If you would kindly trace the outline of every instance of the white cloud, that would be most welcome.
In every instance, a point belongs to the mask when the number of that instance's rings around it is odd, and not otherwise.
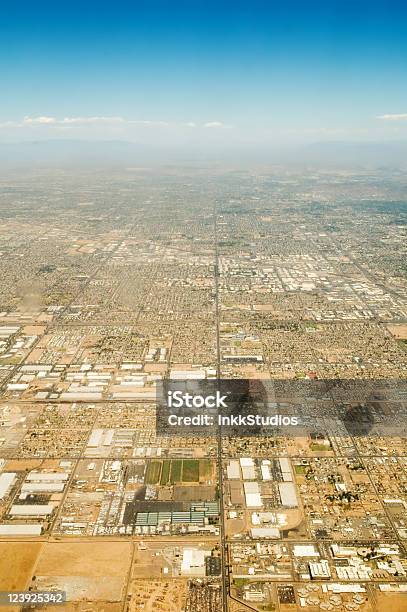
[[[378,116],[375,118],[377,119],[389,121],[400,121],[407,120],[407,113],[402,113],[400,114],[386,114]]]
[[[222,129],[231,128],[232,126],[219,121],[212,121],[200,124],[193,121],[174,121],[131,119],[127,119],[121,116],[67,116],[62,118],[58,118],[53,116],[42,115],[34,117],[26,116],[21,120],[7,121],[0,122],[0,128],[41,128],[64,129],[96,126],[107,127],[125,127],[168,128],[195,128]]]
[[[222,122],[216,121],[211,121],[213,122],[208,122],[204,124],[204,127],[207,128],[220,128],[227,127]]]
[[[130,120],[126,122],[132,125],[136,125],[151,126],[166,127],[171,125],[172,124],[166,121],[152,120]]]
[[[55,117],[45,116],[39,116],[34,118],[27,116],[23,118],[23,124],[30,125],[38,125],[36,124],[45,125],[52,125],[57,123],[57,121]]]
[[[73,125],[81,125],[104,124],[122,124],[127,122],[123,117],[117,116],[112,116],[108,117],[104,116],[92,116],[90,117],[65,117],[63,120],[58,122],[59,123]]]
[[[35,126],[74,126],[103,125],[131,125],[154,126],[167,126],[172,124],[166,121],[148,120],[129,120],[119,116],[79,116],[65,117],[61,119],[49,116],[41,116],[35,117],[25,116],[22,121],[7,121],[0,123],[0,127],[12,127]]]
[[[12,121],[3,121],[5,122],[0,122],[0,128],[8,128],[19,127],[22,125]]]

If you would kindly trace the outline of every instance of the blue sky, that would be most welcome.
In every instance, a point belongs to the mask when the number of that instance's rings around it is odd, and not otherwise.
[[[0,141],[52,138],[121,139],[154,144],[222,143],[259,145],[310,142],[322,140],[386,140],[407,138],[407,6],[405,2],[383,1],[297,1],[190,1],[75,2],[62,0],[58,2],[3,2],[0,17]]]

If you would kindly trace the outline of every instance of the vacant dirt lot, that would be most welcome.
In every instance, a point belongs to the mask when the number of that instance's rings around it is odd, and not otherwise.
[[[131,554],[131,542],[98,542],[63,542],[49,543],[44,546],[36,571],[38,575],[57,576],[82,576],[86,577],[107,576],[125,576],[130,564]]]
[[[31,580],[36,560],[43,545],[41,543],[19,542],[2,542],[0,545],[0,591],[25,590],[26,586]]]
[[[132,542],[62,542],[45,544],[36,568],[36,578],[37,588],[45,590],[56,588],[67,592],[67,601],[72,602],[89,600],[100,602],[117,602],[122,601],[127,574],[130,569]],[[98,610],[102,609],[104,604],[100,603]]]
[[[407,325],[399,324],[395,324],[393,325],[387,325],[387,327],[391,334],[397,339],[403,340],[407,340]]]

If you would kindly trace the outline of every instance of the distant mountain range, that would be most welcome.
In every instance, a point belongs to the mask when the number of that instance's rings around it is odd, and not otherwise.
[[[109,141],[94,141],[59,139],[16,143],[0,143],[0,164],[3,168],[12,167],[55,167],[72,166],[119,166],[144,163],[152,163],[200,162],[204,161],[225,162],[290,164],[313,165],[323,167],[407,167],[407,141],[369,142],[322,142],[294,147],[257,147],[253,145],[234,150],[217,148],[215,151],[194,149],[161,147],[119,140]]]
[[[367,142],[347,142],[339,141],[337,142],[321,142],[310,145],[303,150],[309,158],[310,162],[322,163],[325,161],[331,164],[341,164],[383,166],[407,166],[407,141]]]

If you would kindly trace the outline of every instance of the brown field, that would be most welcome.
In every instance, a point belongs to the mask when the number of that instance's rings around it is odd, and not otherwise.
[[[67,600],[71,602],[80,601],[92,601],[97,602],[101,601],[108,602],[119,602],[124,598],[123,579],[120,577],[116,577],[107,575],[105,576],[90,578],[82,576],[51,576],[53,577],[37,576],[36,583],[37,590],[46,591],[55,590],[65,591]]]
[[[50,543],[45,544],[41,553],[36,569],[36,587],[43,590],[58,589],[67,591],[67,598],[70,603],[83,600],[115,602],[122,601],[127,574],[130,568],[132,546],[131,542],[99,542],[92,543],[88,542]],[[103,609],[100,605],[97,609]]]
[[[168,565],[163,556],[160,554],[156,556],[155,552],[161,552],[159,547],[156,549],[152,546],[144,550],[136,548],[133,560],[131,575],[132,579],[144,579],[161,578],[163,574],[163,567]]]
[[[407,609],[407,594],[389,593],[378,593],[377,598],[377,608],[378,612],[387,612],[391,610],[391,612],[405,612]]]
[[[175,501],[213,501],[215,498],[215,487],[213,486],[198,485],[194,486],[179,485],[175,485],[174,490],[173,497]]]
[[[387,325],[387,328],[392,335],[397,339],[402,340],[407,340],[407,325],[399,324],[400,325],[394,324],[396,325]]]
[[[23,333],[29,335],[38,335],[38,336],[44,333],[47,327],[43,326],[31,325],[26,325],[22,330]]]
[[[48,606],[42,609],[48,612],[117,612],[121,612],[122,608],[122,603],[115,603],[98,601],[96,602],[66,602],[63,606],[59,605],[55,606]],[[11,608],[7,608],[7,612],[11,612]]]
[[[43,461],[42,459],[22,460],[17,459],[15,460],[8,460],[5,466],[4,471],[30,471],[36,469],[40,467]]]
[[[94,577],[107,575],[112,576],[124,576],[129,567],[131,556],[131,542],[99,542],[73,542],[49,543],[45,545],[38,563],[37,570],[38,575],[57,576],[65,575],[70,576],[85,576]]]
[[[229,537],[232,537],[237,534],[243,533],[246,529],[246,524],[245,520],[236,518],[238,519],[229,519],[226,523],[226,532]]]
[[[33,349],[29,355],[26,360],[26,363],[37,363],[40,359],[45,349],[37,347]]]
[[[41,543],[23,542],[2,542],[0,545],[0,591],[17,590],[25,590],[26,586],[31,580],[35,563],[43,545]]]

